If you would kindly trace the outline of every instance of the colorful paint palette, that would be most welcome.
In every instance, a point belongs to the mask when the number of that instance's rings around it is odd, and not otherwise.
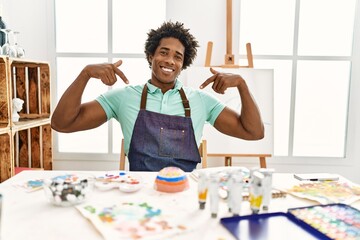
[[[229,217],[220,219],[221,224],[238,240],[262,240],[267,239],[282,240],[286,239],[317,240],[331,240],[327,236],[303,222],[296,219],[289,214],[281,212],[277,212],[273,213],[256,214],[250,215]]]
[[[332,239],[351,240],[360,239],[360,211],[348,205],[342,204],[329,204],[327,205],[319,205],[301,208],[289,209],[288,213],[292,215],[296,218],[304,222],[326,235]]]
[[[143,182],[141,177],[140,176],[133,173],[131,173],[123,171],[118,171],[116,172],[108,172],[104,174],[102,174],[96,177],[96,180],[95,185],[98,189],[103,190],[109,190],[113,188],[119,188],[120,191],[125,192],[133,192],[137,191],[143,186]]]

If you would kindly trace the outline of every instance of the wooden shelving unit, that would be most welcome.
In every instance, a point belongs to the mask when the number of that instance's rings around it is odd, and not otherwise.
[[[38,168],[42,168],[48,170],[52,170],[52,133],[50,123],[50,67],[48,63],[44,62],[5,57],[0,55],[0,141],[1,145],[0,150],[0,181],[2,182],[15,174],[15,167]],[[16,97],[24,100],[23,109],[19,113],[21,119],[17,122],[12,122],[12,99]]]

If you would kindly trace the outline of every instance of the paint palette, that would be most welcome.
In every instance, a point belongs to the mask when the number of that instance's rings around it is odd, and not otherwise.
[[[316,229],[330,238],[333,239],[351,240],[360,239],[360,211],[348,205],[342,204],[330,204],[326,205],[319,205],[301,208],[288,209],[288,213],[298,219],[306,223],[315,229]]]
[[[360,239],[360,211],[346,204],[328,204],[297,208],[288,209],[287,213],[280,212],[259,214],[224,218],[220,220],[221,224],[238,239],[246,240],[275,239],[289,239],[289,235],[293,239],[300,239],[345,240],[356,240]]]
[[[256,240],[273,239],[280,240],[289,239],[320,240],[318,239],[327,240],[331,240],[327,236],[303,222],[298,220],[289,214],[281,212],[277,212],[273,213],[268,213],[229,217],[219,219],[221,223],[237,240]]]
[[[125,171],[118,171],[116,172],[110,172],[97,176],[96,179],[95,185],[98,189],[103,190],[109,190],[113,188],[118,188],[120,191],[125,192],[133,192],[137,191],[143,186],[143,182],[141,177],[139,175],[131,173],[131,174]]]

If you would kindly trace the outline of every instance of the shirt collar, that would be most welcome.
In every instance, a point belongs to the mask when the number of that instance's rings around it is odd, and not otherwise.
[[[150,93],[154,93],[156,91],[161,91],[160,88],[157,87],[150,83],[150,80],[148,80],[147,83],[148,89]],[[176,80],[174,88],[169,91],[173,91],[175,90],[177,91],[183,87],[183,83],[181,81],[177,80]]]

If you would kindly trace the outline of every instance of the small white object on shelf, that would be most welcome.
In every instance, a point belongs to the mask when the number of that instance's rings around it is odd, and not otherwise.
[[[17,113],[20,112],[22,109],[24,101],[22,99],[18,98],[13,98],[12,101],[13,106],[12,119],[13,122],[18,122],[20,117],[21,116]]]

